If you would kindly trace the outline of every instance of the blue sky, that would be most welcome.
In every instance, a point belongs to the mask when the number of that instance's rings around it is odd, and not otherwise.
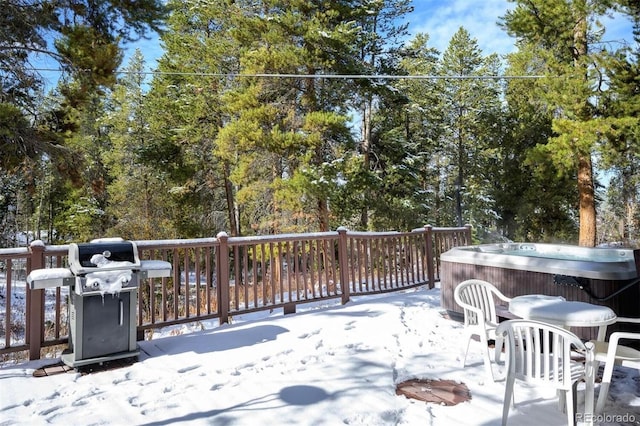
[[[483,1],[471,0],[413,0],[414,11],[409,20],[410,24],[409,30],[412,34],[423,33],[428,34],[431,45],[442,52],[446,49],[452,37],[462,25],[477,42],[485,55],[493,53],[504,54],[514,51],[514,40],[498,27],[497,23],[499,19],[508,9],[514,6],[506,0],[487,0]]]
[[[410,19],[410,30],[412,34],[421,33],[429,33],[431,44],[442,52],[446,49],[451,38],[462,25],[478,43],[485,56],[492,53],[504,54],[512,52],[514,48],[514,39],[508,36],[498,25],[499,18],[505,14],[507,10],[515,8],[514,3],[504,0],[486,0],[482,1],[472,0],[413,0],[414,12]],[[609,41],[623,39],[632,40],[632,24],[627,18],[619,17],[612,19],[607,18],[603,20],[607,28],[607,32],[604,39]]]

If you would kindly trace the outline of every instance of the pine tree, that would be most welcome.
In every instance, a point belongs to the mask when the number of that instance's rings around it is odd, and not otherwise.
[[[216,154],[230,165],[230,177],[237,190],[236,196],[243,223],[255,232],[266,233],[312,229],[329,230],[331,220],[328,199],[335,186],[335,161],[340,159],[350,138],[344,109],[345,99],[350,92],[345,82],[333,79],[322,79],[321,74],[339,74],[354,61],[350,48],[356,24],[343,19],[351,13],[346,4],[339,2],[312,3],[300,2],[283,4],[264,2],[244,6],[243,14],[233,21],[235,39],[239,47],[240,76],[235,86],[225,93],[223,99],[225,122],[216,140]],[[303,75],[308,77],[286,78],[255,76],[267,74]]]
[[[568,173],[575,178],[578,197],[579,225],[579,246],[594,246],[596,241],[596,205],[595,182],[592,157],[603,135],[607,133],[611,123],[600,119],[596,113],[598,100],[602,99],[599,92],[601,71],[592,65],[598,62],[591,48],[601,38],[598,17],[609,10],[611,2],[607,0],[592,1],[580,0],[513,0],[517,7],[507,12],[503,19],[504,27],[524,45],[536,52],[535,60],[543,65],[543,73],[548,77],[543,81],[544,87],[537,93],[550,109],[555,110],[552,125],[554,133],[545,145],[539,145],[539,154],[550,157],[561,173]]]
[[[169,3],[172,13],[161,39],[166,51],[157,64],[159,73],[151,81],[151,88],[146,98],[150,135],[139,155],[146,165],[157,168],[165,177],[169,195],[166,199],[166,218],[179,235],[192,237],[214,235],[223,229],[238,236],[235,191],[231,188],[229,163],[216,152],[216,140],[223,125],[229,118],[224,116],[222,96],[236,85],[227,75],[238,70],[239,49],[233,38],[233,16],[239,14],[239,4],[222,0],[199,3],[197,8],[190,3],[178,1]]]
[[[46,1],[26,1],[4,2],[0,11],[0,60],[2,79],[0,87],[0,146],[2,150],[0,168],[20,176],[25,193],[33,198],[30,209],[34,216],[28,222],[38,235],[42,229],[49,229],[49,241],[90,238],[105,233],[109,220],[104,214],[107,199],[106,186],[108,173],[101,161],[101,154],[110,148],[95,123],[100,114],[101,98],[115,81],[115,72],[121,61],[121,44],[146,35],[150,30],[158,30],[164,17],[162,1],[144,0],[139,2],[105,1]],[[34,69],[31,61],[43,57],[60,66],[64,71],[51,101],[43,96],[43,79]],[[53,228],[58,236],[54,237]]]
[[[408,78],[387,82],[393,90],[378,93],[376,111],[372,119],[370,172],[358,178],[365,183],[369,195],[366,199],[375,201],[369,205],[371,229],[412,229],[428,223],[436,223],[438,212],[438,156],[434,143],[440,128],[437,124],[441,117],[440,98],[436,89],[437,82],[431,78]],[[395,74],[414,77],[437,75],[439,51],[429,45],[429,37],[425,34],[419,34],[400,50]],[[359,194],[358,188],[349,189],[352,194]]]
[[[438,88],[443,99],[442,111],[443,111],[442,133],[439,137],[439,148],[442,153],[443,174],[447,177],[445,197],[454,201],[450,207],[455,214],[455,226],[462,226],[467,223],[483,226],[492,225],[490,217],[494,216],[494,201],[487,190],[491,187],[491,177],[485,174],[487,160],[495,154],[494,127],[496,117],[500,115],[500,89],[498,81],[484,77],[498,75],[499,61],[495,54],[484,57],[476,42],[464,28],[460,28],[452,38],[443,56],[440,71],[442,75],[450,77],[440,80]]]
[[[145,63],[141,52],[136,50],[129,64],[123,68],[123,72],[113,90],[106,99],[104,115],[100,118],[100,124],[110,141],[111,149],[104,152],[103,156],[110,178],[107,190],[110,195],[106,213],[113,220],[107,234],[130,239],[154,239],[178,236],[169,221],[168,208],[170,204],[165,197],[168,192],[166,175],[161,169],[142,161],[141,153],[145,151],[146,145],[151,138],[145,105],[145,82],[144,75]]]
[[[367,75],[395,75],[399,74],[400,49],[402,41],[407,35],[408,23],[403,23],[402,19],[411,11],[410,0],[385,0],[384,1],[364,2],[353,10],[353,19],[358,22],[359,33],[356,42],[359,73]],[[375,164],[372,159],[380,149],[376,144],[381,131],[376,128],[376,121],[384,120],[385,108],[381,105],[387,97],[391,104],[396,103],[398,97],[394,91],[390,82],[383,80],[360,79],[355,81],[356,91],[352,107],[357,110],[360,117],[360,137],[358,149],[362,163],[362,176],[377,172]],[[378,189],[374,185],[360,191],[360,213],[359,228],[369,229],[369,210],[375,208],[366,194]],[[370,176],[366,181],[372,184],[380,181]],[[355,186],[351,190],[358,190]]]
[[[603,166],[608,168],[611,178],[607,196],[608,205],[614,215],[615,220],[603,221],[603,225],[607,226],[605,236],[615,240],[620,240],[634,244],[640,234],[640,210],[638,206],[640,195],[640,94],[638,89],[640,85],[640,6],[637,2],[629,1],[624,10],[632,20],[635,45],[635,49],[626,46],[610,58],[612,65],[608,70],[609,82],[608,98],[603,102],[602,114],[611,118],[613,124],[608,132],[602,158]]]
[[[500,233],[510,240],[520,241],[557,242],[569,242],[577,240],[578,228],[572,212],[577,204],[577,196],[572,189],[575,185],[571,175],[558,173],[557,167],[549,157],[540,154],[536,147],[545,144],[553,134],[552,127],[553,112],[538,95],[540,81],[535,78],[513,78],[506,81],[505,98],[507,107],[498,129],[503,129],[499,160],[494,166],[493,171],[495,178],[494,193],[499,213],[498,221]],[[528,76],[541,74],[543,65],[536,53],[521,45],[519,50],[507,56],[508,66],[505,73],[510,76]]]
[[[119,64],[120,51],[119,44],[145,35],[150,31],[159,30],[165,11],[161,1],[155,0],[146,0],[134,2],[110,1],[53,1],[46,0],[37,2],[27,1],[3,2],[0,12],[0,66],[2,77],[0,88],[0,118],[7,118],[13,105],[29,124],[41,123],[42,110],[38,106],[42,104],[43,79],[33,67],[31,60],[44,57],[59,65],[73,77],[74,85],[68,88],[68,101],[76,106],[81,99],[86,99],[90,90],[114,79],[113,73]],[[54,145],[60,141],[36,126],[22,126],[19,132],[12,128],[3,129],[3,155],[0,159],[0,167],[10,167],[26,158],[36,158],[44,152],[51,158],[61,154]],[[0,127],[6,122],[0,119]]]

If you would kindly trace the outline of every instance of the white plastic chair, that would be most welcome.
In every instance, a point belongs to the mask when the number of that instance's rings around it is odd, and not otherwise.
[[[623,366],[640,370],[640,351],[631,347],[625,346],[618,343],[622,340],[633,340],[640,341],[640,333],[628,332],[612,332],[608,342],[594,340],[591,342],[595,345],[594,357],[597,367],[600,362],[604,362],[604,370],[595,411],[597,413],[602,413],[605,405],[612,377],[614,366]],[[640,318],[627,318],[619,317],[615,323],[631,323],[640,324]]]
[[[493,285],[489,282],[477,279],[470,279],[458,284],[454,291],[454,298],[456,302],[464,311],[464,323],[466,334],[466,346],[464,350],[462,361],[462,367],[466,367],[466,359],[469,351],[470,343],[474,336],[479,336],[482,347],[486,373],[490,380],[495,380],[492,370],[488,344],[489,339],[496,339],[496,351],[499,351],[495,331],[498,324],[498,320],[495,301],[496,297],[504,302],[508,303],[511,299],[505,296]]]
[[[505,338],[507,354],[507,375],[503,409],[502,426],[506,425],[511,405],[514,404],[514,384],[516,379],[531,385],[540,385],[558,389],[560,406],[566,410],[569,425],[575,425],[576,390],[577,384],[583,377],[588,385],[594,382],[590,381],[593,368],[593,344],[589,343],[585,344],[573,333],[563,328],[537,321],[529,320],[511,320],[501,323],[495,332]],[[572,360],[572,352],[579,352],[585,356],[585,363]],[[594,404],[584,401],[587,409]],[[586,394],[589,395],[589,387]]]

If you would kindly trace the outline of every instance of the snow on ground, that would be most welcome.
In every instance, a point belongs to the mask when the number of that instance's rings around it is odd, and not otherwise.
[[[272,424],[287,425],[500,425],[505,383],[488,381],[485,376],[478,342],[472,345],[468,367],[461,369],[462,325],[442,315],[439,289],[419,289],[378,296],[358,297],[348,304],[318,307],[292,315],[250,316],[235,318],[232,324],[175,336],[154,336],[153,340],[140,342],[141,354],[138,362],[121,368],[84,375],[74,371],[40,378],[33,377],[33,371],[53,360],[42,360],[2,366],[0,370],[0,425],[78,424],[91,425],[268,425]],[[509,425],[566,425],[566,417],[559,409],[555,391],[515,384],[516,408],[512,408]],[[466,383],[472,399],[454,406],[446,406],[409,399],[395,392],[398,383],[411,378],[448,379]],[[638,424],[640,420],[640,379],[636,370],[618,370],[606,409],[606,424]],[[583,408],[582,383],[578,395],[578,413]],[[504,366],[497,366],[495,372],[501,375]]]

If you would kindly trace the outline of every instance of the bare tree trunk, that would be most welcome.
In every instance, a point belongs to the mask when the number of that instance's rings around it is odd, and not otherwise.
[[[324,232],[329,231],[329,214],[327,202],[323,200],[318,200],[318,215],[320,232]]]
[[[224,182],[227,206],[228,211],[231,236],[239,236],[240,234],[237,206],[236,206],[232,184],[229,178],[230,172],[230,166],[226,161],[224,164]]]
[[[365,101],[362,122],[362,144],[361,148],[363,157],[363,166],[365,173],[369,173],[370,167],[371,133],[372,100],[370,98]],[[363,230],[368,230],[368,207],[366,203],[366,196],[361,211],[360,225]]]
[[[594,247],[596,242],[596,220],[595,197],[593,173],[592,161],[589,152],[578,153],[578,171],[577,175],[578,181],[579,205],[579,246]],[[579,72],[584,76],[585,84],[588,84],[588,73],[581,59],[588,54],[587,23],[587,17],[583,15],[585,10],[584,6],[585,2],[582,0],[577,3],[582,7],[577,7],[575,11],[576,15],[576,24],[574,28],[574,65]],[[587,99],[576,100],[583,104],[577,115],[584,123],[592,119]]]
[[[462,190],[464,184],[465,164],[463,159],[465,155],[464,150],[464,146],[462,132],[461,130],[458,130],[458,166],[455,191],[455,212],[456,216],[457,226],[463,226],[462,197]]]
[[[579,246],[594,247],[596,242],[596,220],[595,197],[593,178],[592,162],[590,156],[581,155],[578,161],[578,180],[579,202]]]

